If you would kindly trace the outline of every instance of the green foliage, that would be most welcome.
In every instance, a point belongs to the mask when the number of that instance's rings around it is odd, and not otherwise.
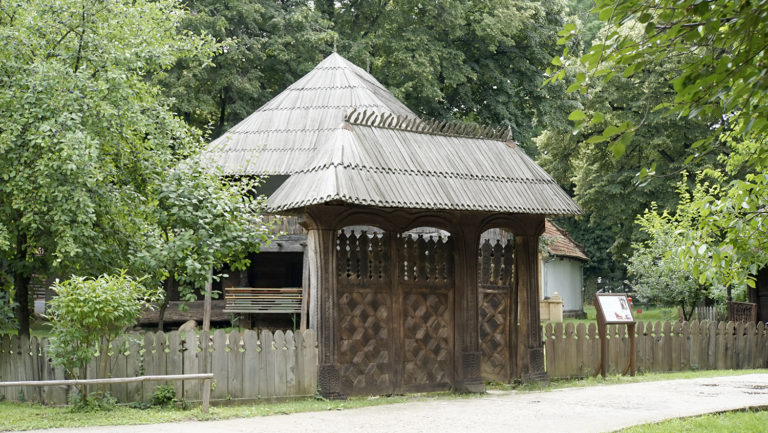
[[[581,122],[588,117],[590,121],[574,131],[568,122],[549,125],[547,130],[536,139],[540,154],[538,161],[562,185],[573,192],[574,198],[586,213],[582,220],[566,222],[566,228],[586,248],[591,260],[587,265],[586,274],[589,279],[599,276],[617,283],[624,279],[620,264],[631,254],[630,245],[645,238],[634,224],[634,219],[654,202],[663,210],[675,208],[678,198],[675,190],[679,172],[686,167],[685,160],[696,152],[691,145],[709,133],[708,123],[698,119],[674,118],[652,109],[656,105],[672,101],[673,97],[666,82],[673,76],[682,63],[674,58],[663,64],[625,78],[622,73],[627,67],[615,65],[616,76],[608,82],[597,82],[588,94],[572,93],[571,97],[580,109],[571,114],[570,119]],[[643,124],[634,134],[635,139],[628,143],[622,158],[616,158],[612,151],[603,141],[604,125],[618,125]],[[709,167],[716,162],[716,158],[710,156],[697,159],[694,169]],[[583,69],[575,65],[569,70],[574,75],[584,75]],[[628,36],[638,38],[642,37],[631,29],[625,29]],[[648,176],[637,176],[643,171]],[[610,133],[620,130],[614,127]]]
[[[202,129],[211,128],[212,136],[216,137],[247,116],[312,68],[330,52],[335,35],[330,29],[331,24],[305,2],[293,0],[279,2],[263,0],[239,0],[224,2],[216,0],[193,0],[185,2],[191,12],[182,22],[182,28],[198,34],[209,34],[220,40],[227,40],[223,50],[214,57],[212,67],[203,68],[187,61],[180,61],[162,81],[167,93],[175,99],[174,109],[191,124]]]
[[[151,404],[154,406],[159,406],[163,407],[172,405],[176,401],[176,397],[175,388],[171,385],[160,385],[155,388],[152,395]]]
[[[171,295],[185,301],[196,301],[195,289],[200,289],[209,278],[211,270],[227,262],[232,269],[242,269],[248,264],[247,253],[258,252],[260,245],[267,242],[269,226],[262,222],[261,212],[265,198],[254,194],[257,183],[253,178],[228,179],[206,171],[192,160],[176,167],[156,186],[150,219],[152,230],[149,234],[143,251],[136,251],[138,268],[151,275],[159,282],[165,281],[166,295]]]
[[[737,143],[729,143],[734,152],[722,157],[725,167],[722,171],[708,170],[703,172],[691,194],[691,200],[682,203],[676,212],[693,214],[697,217],[691,230],[683,233],[683,237],[675,252],[686,263],[687,267],[700,282],[718,283],[731,289],[741,289],[755,286],[755,277],[759,269],[768,263],[768,216],[765,211],[768,200],[768,155],[763,145],[753,141],[745,141]]]
[[[591,72],[576,79],[584,90],[599,80],[608,81],[616,72],[610,65],[626,66],[623,75],[628,77],[646,69],[652,69],[672,59],[683,59],[683,64],[669,82],[674,88],[675,100],[657,108],[667,110],[676,115],[706,119],[715,118],[721,120],[709,138],[711,144],[719,133],[725,132],[740,137],[765,135],[768,130],[768,106],[766,102],[768,79],[764,73],[767,53],[764,48],[768,32],[768,5],[764,2],[748,2],[726,1],[713,3],[696,0],[667,0],[651,3],[638,0],[596,0],[594,11],[608,27],[600,42],[595,44],[577,60]],[[636,123],[617,134],[621,137],[610,145],[618,154],[622,154],[619,143],[624,136],[637,129]],[[640,39],[629,37],[621,29],[628,26],[636,28],[644,36]],[[573,36],[569,34],[560,42],[565,43]],[[562,78],[564,70],[557,73],[556,78]]]
[[[691,270],[692,261],[683,255],[678,254],[678,248],[683,245],[697,223],[698,213],[688,211],[693,197],[687,191],[686,181],[682,181],[679,190],[681,200],[677,212],[673,215],[666,211],[660,212],[654,205],[637,219],[638,226],[649,236],[648,240],[633,244],[634,252],[628,262],[628,271],[631,278],[630,284],[637,293],[640,301],[669,306],[678,306],[682,308],[685,320],[689,320],[695,307],[706,298],[724,300],[722,285],[710,285],[696,277]],[[702,191],[699,187],[694,195],[699,196]],[[706,261],[699,260],[702,265],[706,265]]]
[[[708,127],[703,135],[675,142],[685,145],[686,153],[674,158],[693,171],[708,173],[714,189],[686,206],[701,213],[690,237],[685,239],[686,265],[697,279],[715,284],[722,280],[730,287],[750,279],[746,275],[767,264],[768,257],[758,251],[767,243],[763,207],[766,192],[761,177],[765,171],[768,154],[765,139],[768,128],[768,77],[765,73],[768,2],[703,2],[696,0],[648,2],[637,0],[597,0],[593,11],[605,27],[589,50],[576,56],[568,55],[568,50],[554,62],[551,83],[570,76],[576,82],[568,88],[587,97],[600,93],[600,87],[621,78],[636,79],[652,71],[670,67],[662,82],[667,87],[668,99],[649,106],[648,113],[659,113],[663,118],[702,122]],[[585,129],[595,129],[588,142],[605,147],[608,155],[618,158],[631,154],[633,146],[645,146],[648,141],[638,138],[648,126],[646,119],[606,119],[602,110],[592,113],[572,111],[572,120],[578,133]],[[650,160],[638,173],[642,184],[662,175]],[[579,33],[564,27],[559,43],[569,44]],[[707,167],[719,153],[716,172]]]
[[[571,108],[562,106],[561,88],[541,87],[544,71],[557,49],[553,36],[566,22],[563,3],[552,0],[532,2],[525,0],[454,0],[429,3],[415,0],[395,1],[337,1],[333,16],[334,28],[339,34],[339,52],[359,65],[369,65],[372,74],[417,113],[438,118],[455,118],[509,126],[513,137],[532,152],[531,138],[537,134],[544,117],[562,115]]]
[[[759,433],[764,432],[768,421],[768,411],[762,410],[747,410],[710,414],[689,418],[680,418],[662,422],[631,427],[620,431],[619,433],[676,433],[680,432],[695,433],[724,432]]]
[[[98,398],[91,395],[85,396],[80,394],[76,394],[72,396],[70,411],[73,413],[83,413],[106,412],[114,410],[117,406],[117,400],[108,393]]]
[[[29,0],[3,3],[0,23],[0,133],[0,270],[13,278],[21,333],[28,333],[27,283],[33,274],[46,277],[73,273],[94,275],[130,267],[134,251],[141,249],[152,185],[181,159],[196,151],[200,140],[169,108],[169,101],[161,96],[153,80],[181,59],[203,65],[218,48],[212,39],[206,35],[196,36],[177,30],[186,13],[175,0]]]
[[[0,335],[11,333],[17,326],[13,312],[14,304],[12,300],[9,292],[0,291]]]
[[[108,377],[110,343],[129,327],[134,325],[144,310],[162,297],[159,289],[145,287],[140,280],[133,279],[122,273],[118,275],[103,275],[97,278],[80,277],[74,276],[68,280],[54,284],[53,289],[58,295],[49,302],[52,327],[50,342],[50,352],[54,365],[61,366],[74,378],[87,378],[86,366],[94,357],[101,356],[103,361],[101,377]],[[87,400],[87,389],[80,387],[81,395]]]
[[[365,68],[417,113],[436,118],[455,118],[510,126],[514,138],[533,152],[530,138],[538,134],[545,116],[565,117],[570,107],[561,106],[563,88],[542,87],[543,72],[558,49],[553,36],[567,19],[563,3],[555,0],[532,2],[525,0],[455,0],[436,2],[378,0],[310,2],[295,0],[281,2],[236,0],[224,3],[211,0],[192,0],[187,4],[194,13],[184,21],[184,27],[194,32],[206,31],[220,39],[233,38],[214,60],[215,67],[202,69],[180,62],[163,81],[168,93],[176,99],[175,109],[197,127],[212,127],[214,137],[232,126],[308,71],[332,50],[336,34],[338,51],[353,62]]]

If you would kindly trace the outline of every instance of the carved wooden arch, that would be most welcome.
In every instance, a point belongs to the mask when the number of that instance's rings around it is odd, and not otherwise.
[[[517,235],[533,236],[542,234],[544,230],[544,224],[545,218],[541,215],[511,214],[493,214],[483,218],[480,224],[480,232],[482,233],[488,230],[496,228],[506,229]]]
[[[311,227],[338,230],[344,227],[358,225],[374,226],[384,231],[392,233],[402,233],[418,227],[432,227],[447,231],[454,237],[460,230],[460,225],[454,212],[444,211],[431,211],[369,208],[357,207],[323,206],[317,206],[307,210],[303,225],[307,228]]]

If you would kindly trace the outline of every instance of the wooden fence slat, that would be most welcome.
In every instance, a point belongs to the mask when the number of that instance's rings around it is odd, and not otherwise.
[[[195,331],[189,331],[184,333],[183,338],[183,353],[182,358],[183,366],[182,370],[183,374],[200,373],[199,364],[199,360],[201,349],[199,338]],[[183,398],[188,401],[196,401],[201,399],[200,393],[201,383],[194,381],[182,381],[183,393]]]
[[[228,336],[224,330],[219,329],[214,332],[213,337],[213,351],[211,355],[212,364],[211,371],[214,374],[216,386],[211,393],[211,399],[225,399],[228,395],[228,349],[227,344],[228,340]]]
[[[549,322],[545,324],[544,329],[545,342],[544,346],[546,358],[546,371],[549,372],[550,376],[561,377],[561,372],[556,370],[557,362],[555,362],[556,358],[556,343],[555,345],[556,338],[553,333],[554,325]]]
[[[575,357],[577,365],[577,376],[583,377],[589,374],[586,370],[587,364],[585,359],[586,347],[588,343],[586,339],[586,327],[584,323],[578,323],[576,327],[576,337],[577,341],[575,345],[576,349]]]
[[[259,353],[260,349],[258,342],[258,337],[257,333],[251,330],[246,330],[243,335],[244,347],[245,348],[243,364],[243,398],[255,398],[259,397],[258,386]]]
[[[587,329],[588,338],[590,342],[590,348],[588,354],[588,367],[593,373],[597,371],[598,366],[599,362],[599,345],[600,345],[598,336],[597,335],[597,328],[595,322],[590,322]]]
[[[129,377],[126,366],[125,345],[125,336],[118,336],[111,344],[110,353],[111,373],[110,377]],[[109,387],[110,394],[120,402],[124,403],[131,401],[127,393],[127,384],[114,384]]]
[[[154,375],[156,370],[155,364],[156,360],[156,347],[155,342],[156,338],[156,334],[152,333],[145,333],[143,336],[143,355],[140,363],[142,371],[147,375]],[[140,388],[141,392],[140,396],[141,400],[145,402],[150,401],[153,393],[144,383],[140,383]]]
[[[229,334],[228,345],[228,385],[227,394],[232,398],[237,398],[242,395],[243,385],[243,353],[241,344],[242,342],[240,334],[236,329]]]
[[[295,355],[296,349],[295,341],[293,332],[289,330],[285,334],[285,343],[286,351],[285,355],[286,363],[286,396],[297,396],[296,364],[296,359]]]
[[[126,343],[125,352],[125,369],[127,377],[139,376],[145,374],[145,365],[144,361],[145,351],[145,340],[143,336],[137,333],[130,333],[125,336]],[[130,383],[126,385],[126,400],[135,401],[142,401],[142,385],[139,383]]]
[[[178,331],[173,331],[166,334],[167,338],[166,357],[166,361],[165,370],[167,375],[174,375],[183,374],[183,348],[181,342],[181,337]],[[174,388],[175,394],[177,398],[182,398],[183,394],[183,381],[174,381],[170,383]]]
[[[671,362],[669,366],[669,371],[680,371],[681,349],[680,337],[681,331],[681,325],[678,321],[671,325],[671,332],[669,350],[670,348],[670,358]]]
[[[286,356],[286,352],[285,334],[279,330],[274,333],[274,342],[275,350],[274,354],[275,380],[275,395],[280,396],[287,396],[287,376],[286,367],[287,361]]]
[[[268,359],[272,351],[271,346],[271,334],[265,330],[259,331],[259,349],[258,382],[258,393],[262,396],[270,396],[271,394],[269,389],[267,377],[272,373],[268,371]]]
[[[303,379],[304,387],[302,394],[307,395],[314,395],[317,385],[318,358],[316,333],[312,329],[308,329],[302,334],[303,344],[303,351],[304,375]]]
[[[275,349],[273,337],[273,334],[266,330],[262,330],[262,345],[263,349],[262,353],[266,359],[265,361],[266,373],[266,395],[276,395],[276,388],[275,384],[276,380],[275,355]]]

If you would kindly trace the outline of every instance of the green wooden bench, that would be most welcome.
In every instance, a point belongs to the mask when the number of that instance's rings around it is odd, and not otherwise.
[[[224,312],[231,313],[277,313],[300,314],[302,307],[302,288],[224,288],[225,307]]]

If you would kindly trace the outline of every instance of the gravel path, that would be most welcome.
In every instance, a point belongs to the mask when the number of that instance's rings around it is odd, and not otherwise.
[[[402,432],[477,432],[486,433],[505,432],[609,432],[629,426],[679,417],[750,407],[768,407],[768,374],[747,375],[573,388],[542,392],[490,392],[483,398],[440,400],[397,404],[339,411],[314,412],[253,418],[205,422],[186,422],[150,425],[41,430],[48,433],[125,432],[178,433],[240,432],[291,432],[383,433]]]

